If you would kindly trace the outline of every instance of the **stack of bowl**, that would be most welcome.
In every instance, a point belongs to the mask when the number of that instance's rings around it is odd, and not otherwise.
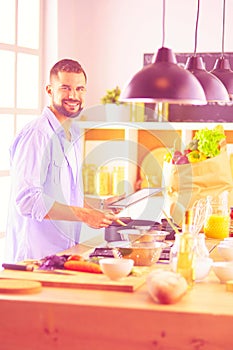
[[[219,243],[217,248],[218,252],[222,257],[224,260],[229,261],[233,261],[233,237],[226,237],[228,238],[224,238],[224,240]]]
[[[157,262],[161,254],[162,250],[169,245],[165,242],[165,238],[168,232],[155,230],[151,231],[143,231],[139,229],[125,229],[117,231],[121,237],[121,241],[109,242],[107,246],[116,248],[121,254],[124,258],[133,260],[135,266],[149,266]]]
[[[227,237],[218,244],[217,248],[218,252],[223,259],[225,261],[222,261],[214,262],[212,266],[213,266],[213,270],[220,281],[221,283],[225,283],[230,280],[233,280],[233,237]]]

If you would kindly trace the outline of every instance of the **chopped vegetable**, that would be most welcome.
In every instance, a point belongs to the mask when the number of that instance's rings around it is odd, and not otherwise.
[[[84,261],[83,260],[85,259],[80,255],[70,255],[67,260]]]
[[[83,272],[98,273],[102,273],[101,269],[99,265],[99,264],[87,261],[68,260],[64,263],[64,268],[69,270],[73,270]]]
[[[65,261],[67,260],[67,255],[57,256],[59,255],[50,255],[52,256],[48,256],[42,259],[41,262],[39,269],[45,270],[62,269],[63,269]]]

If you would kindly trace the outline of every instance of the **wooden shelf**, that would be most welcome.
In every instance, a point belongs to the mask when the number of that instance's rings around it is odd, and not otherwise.
[[[89,121],[79,121],[78,123],[81,129],[82,133],[84,148],[83,158],[86,159],[86,148],[87,142],[91,143],[96,141],[96,147],[99,147],[95,153],[94,163],[98,166],[103,162],[103,153],[107,152],[109,155],[109,161],[113,159],[117,160],[121,158],[121,151],[123,157],[128,163],[126,174],[126,179],[130,184],[131,192],[139,178],[140,171],[140,167],[145,156],[151,151],[160,147],[170,148],[175,147],[182,150],[193,137],[196,131],[203,128],[207,128],[211,129],[220,123],[184,122],[121,122]],[[233,123],[221,123],[223,127],[225,131],[227,143],[230,150],[233,143]],[[106,142],[105,147],[100,147],[101,142]],[[108,162],[106,156],[104,162]],[[231,153],[233,153],[233,146]]]

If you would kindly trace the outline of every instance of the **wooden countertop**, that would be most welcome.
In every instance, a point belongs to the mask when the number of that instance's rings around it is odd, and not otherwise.
[[[108,291],[43,287],[40,293],[25,295],[0,294],[0,338],[1,350],[31,350],[66,349],[93,350],[98,349],[143,350],[162,349],[166,350],[201,349],[218,349],[231,350],[233,342],[231,334],[233,318],[233,292],[226,292],[226,286],[220,283],[211,272],[209,277],[202,282],[196,284],[178,303],[171,305],[163,305],[155,303],[148,294],[146,284],[132,293]],[[92,244],[97,244],[98,238],[86,245],[75,246],[71,251],[77,253],[84,252]]]

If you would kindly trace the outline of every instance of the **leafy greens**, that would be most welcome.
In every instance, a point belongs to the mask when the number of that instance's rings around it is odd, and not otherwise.
[[[221,127],[216,127],[211,130],[207,128],[202,129],[196,132],[194,138],[194,139],[198,140],[198,150],[204,154],[207,158],[211,158],[216,156],[220,154],[220,141],[221,141],[226,138],[224,132]]]

